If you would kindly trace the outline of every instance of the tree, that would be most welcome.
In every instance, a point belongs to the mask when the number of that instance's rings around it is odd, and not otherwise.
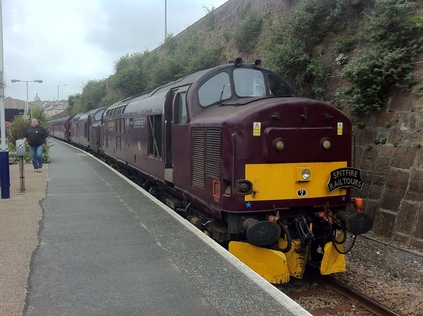
[[[8,130],[8,138],[10,142],[10,143],[15,144],[17,139],[23,139],[25,136],[27,128],[30,126],[30,121],[22,116],[15,116],[13,120],[10,122]]]
[[[81,94],[77,94],[69,96],[68,101],[68,106],[67,111],[69,115],[74,115],[83,111],[82,108],[81,100],[82,96]]]
[[[105,86],[106,88],[105,80],[90,80],[85,86],[81,98],[81,104],[84,112],[87,111],[98,108],[102,105],[102,100],[106,95],[106,91]]]

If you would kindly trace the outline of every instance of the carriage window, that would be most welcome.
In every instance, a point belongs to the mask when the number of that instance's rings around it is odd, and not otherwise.
[[[261,97],[266,95],[265,84],[264,78],[262,72],[258,70],[250,69],[245,69],[241,68],[239,69],[235,69],[233,75],[234,73],[235,93],[240,97]]]
[[[201,106],[206,107],[211,105],[221,100],[225,100],[231,98],[230,79],[228,73],[222,72],[211,78],[202,85],[198,91],[199,101]]]

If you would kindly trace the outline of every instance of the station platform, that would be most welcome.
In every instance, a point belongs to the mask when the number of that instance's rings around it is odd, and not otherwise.
[[[310,315],[307,311],[278,290],[193,226],[139,187],[105,164],[83,151],[56,140],[52,140],[46,197],[41,201],[43,215],[40,222],[39,245],[32,257],[24,315],[172,315]]]

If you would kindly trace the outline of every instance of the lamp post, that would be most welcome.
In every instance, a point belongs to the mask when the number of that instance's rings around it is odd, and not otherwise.
[[[68,86],[65,84],[61,85],[58,85],[57,88],[57,102],[61,101],[60,100],[59,95],[59,88],[62,86]]]
[[[28,83],[30,82],[34,82],[41,83],[44,81],[42,80],[35,80],[29,81],[14,79],[11,80],[12,83],[21,82],[25,82],[26,84],[26,93],[27,95],[25,107],[25,111],[24,116],[27,117],[28,113]]]
[[[165,0],[165,36],[164,40],[166,41],[167,35],[167,0]]]

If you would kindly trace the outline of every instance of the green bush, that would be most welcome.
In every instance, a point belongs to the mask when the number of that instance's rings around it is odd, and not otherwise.
[[[317,82],[316,79],[326,76],[329,72],[328,64],[323,55],[323,47],[321,47],[317,56],[313,56],[314,49],[316,44],[320,44],[321,38],[321,30],[325,23],[327,16],[331,13],[331,9],[336,8],[337,0],[326,0],[318,1],[306,0],[285,20],[279,21],[268,26],[265,36],[266,39],[264,44],[266,53],[266,59],[272,68],[286,78],[295,88],[299,95],[310,97],[321,97],[324,92],[321,82]]]
[[[233,37],[235,48],[240,52],[250,53],[254,51],[257,45],[258,40],[261,30],[262,25],[263,17],[250,9],[247,9],[243,15],[239,24],[235,28],[233,33]]]
[[[216,8],[212,7],[211,9],[206,8],[208,7],[203,6],[203,7],[207,12],[207,13],[204,18],[206,22],[206,26],[211,30],[214,30],[216,22],[216,18],[214,10]]]
[[[335,41],[335,48],[337,52],[344,53],[348,53],[352,51],[356,47],[357,41],[357,36],[355,35],[349,35],[351,36],[341,37],[337,37]]]
[[[412,1],[402,0],[376,0],[373,10],[366,11],[362,35],[366,43],[345,66],[342,72],[342,76],[349,81],[349,85],[338,90],[338,96],[344,97],[352,106],[353,113],[360,114],[378,110],[385,105],[389,93],[394,86],[404,90],[409,88],[416,83],[412,74],[413,69],[412,62],[418,53],[422,51],[422,38],[416,35],[418,26],[412,18],[414,5]]]
[[[342,77],[347,80],[347,85],[337,90],[337,96],[350,104],[354,113],[358,114],[380,109],[385,103],[392,88],[408,89],[417,82],[412,77],[412,61],[422,49],[421,31],[423,18],[414,17],[414,0],[375,0],[370,2],[363,0],[323,0],[319,1],[305,0],[289,18],[273,24],[267,28],[265,45],[266,57],[270,66],[290,81],[300,95],[315,98],[325,95],[324,78],[330,73],[329,64],[331,57],[325,56],[321,41],[330,32],[336,33],[335,48],[338,53],[349,54],[339,63],[342,67]],[[359,17],[364,16],[363,24],[357,25],[356,19],[350,20],[351,16]],[[318,44],[319,52],[315,49]]]
[[[83,87],[83,92],[81,96],[81,101],[84,106],[84,111],[95,109],[103,106],[102,101],[106,94],[106,85],[105,80],[91,80]]]
[[[30,125],[30,120],[25,118],[22,116],[15,116],[13,120],[10,123],[8,130],[8,138],[10,143],[14,145],[18,139],[22,139],[25,137],[27,129]]]
[[[389,51],[377,46],[373,46],[357,52],[357,57],[348,63],[343,70],[343,77],[349,81],[349,85],[338,91],[340,95],[344,96],[353,106],[353,112],[358,114],[366,112],[379,110],[386,102],[390,90],[393,85],[404,88],[414,82],[410,78],[413,68],[411,63],[405,63],[406,60],[410,61],[410,52],[408,48],[399,48]]]

